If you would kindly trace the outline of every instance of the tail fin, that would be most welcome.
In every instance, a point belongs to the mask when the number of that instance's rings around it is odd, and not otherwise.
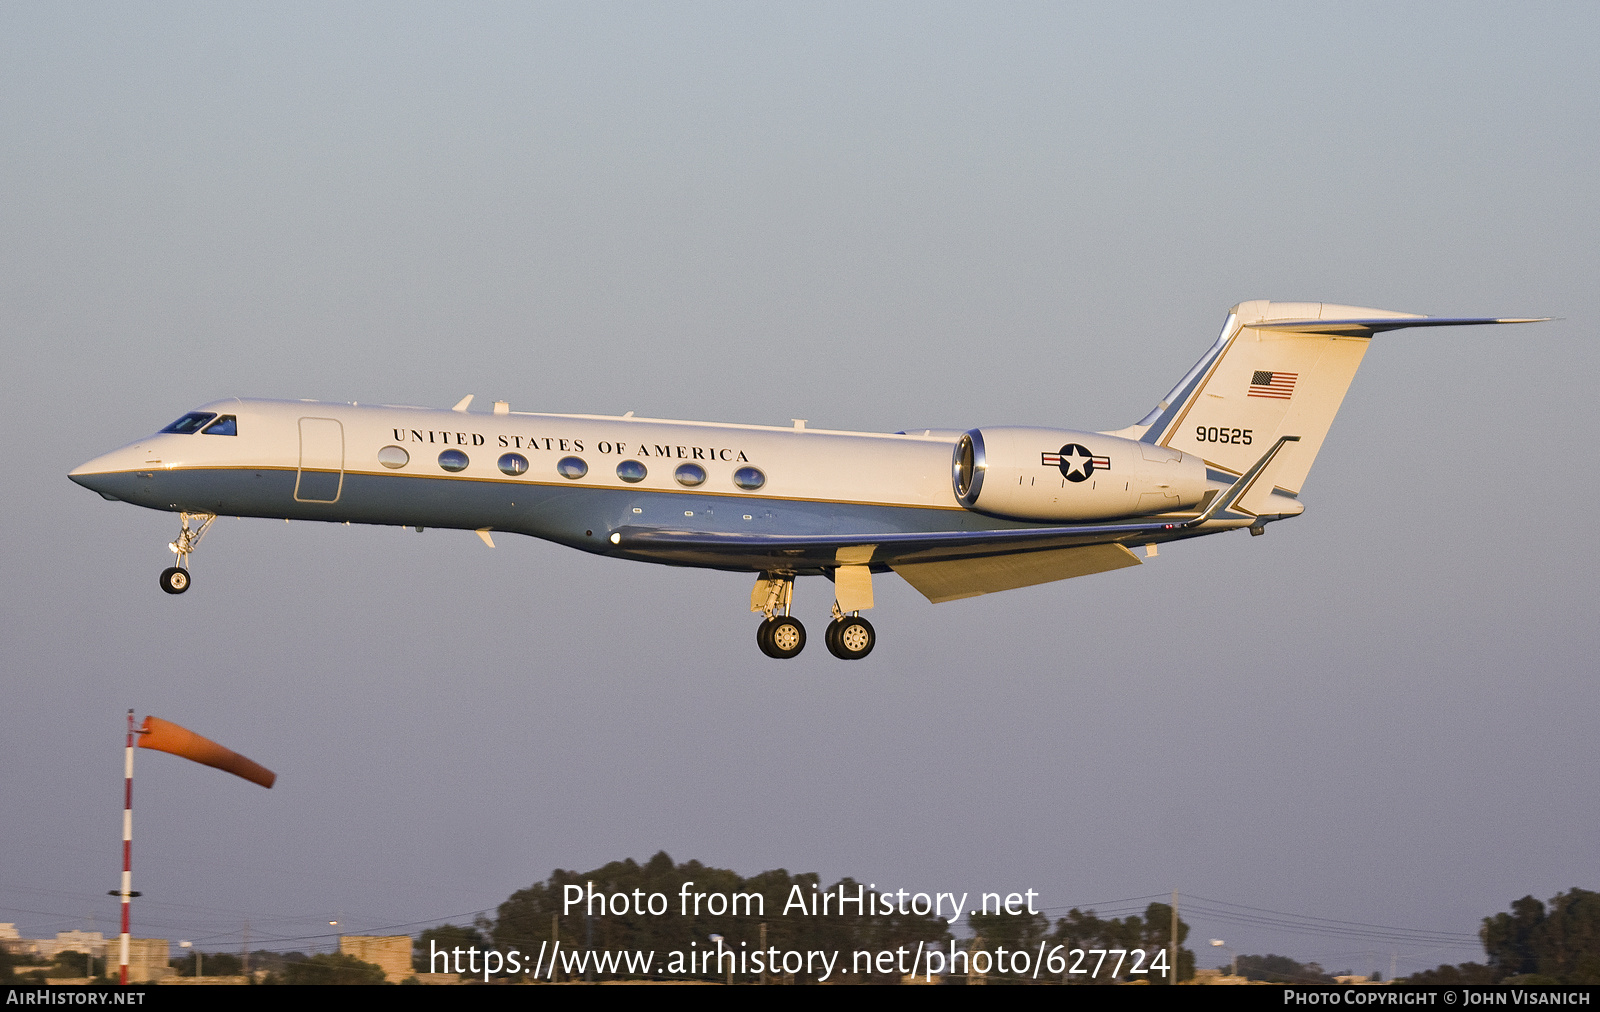
[[[1284,447],[1273,463],[1270,486],[1298,495],[1372,337],[1378,332],[1413,327],[1539,322],[1531,319],[1441,318],[1334,304],[1248,301],[1232,308],[1216,343],[1141,423],[1118,434],[1197,455],[1210,467],[1234,476],[1244,473],[1281,436],[1298,436],[1299,440]]]

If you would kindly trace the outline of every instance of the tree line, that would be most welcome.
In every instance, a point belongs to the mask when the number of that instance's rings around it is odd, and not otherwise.
[[[1409,977],[1411,983],[1444,984],[1516,983],[1529,984],[1600,984],[1600,893],[1575,888],[1551,898],[1549,906],[1530,895],[1512,902],[1510,911],[1484,918],[1478,934],[1486,952],[1486,963],[1469,962],[1457,965],[1445,965]]]

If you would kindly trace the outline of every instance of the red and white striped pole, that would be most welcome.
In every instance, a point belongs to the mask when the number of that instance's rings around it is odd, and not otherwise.
[[[120,983],[125,986],[128,982],[130,947],[131,862],[131,842],[132,814],[131,807],[134,752],[134,712],[131,708],[128,712],[125,766],[125,807],[123,819],[123,866],[121,885]]]

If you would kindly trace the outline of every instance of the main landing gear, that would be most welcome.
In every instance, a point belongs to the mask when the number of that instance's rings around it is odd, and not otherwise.
[[[849,615],[840,614],[829,624],[825,633],[825,641],[829,650],[834,656],[844,660],[856,660],[866,657],[875,645],[875,630],[868,620],[853,613]]]
[[[798,655],[805,646],[806,634],[803,624],[789,615],[793,592],[793,574],[762,573],[752,593],[751,610],[763,613],[765,617],[757,630],[757,643],[763,654],[776,659],[787,659]]]
[[[790,616],[781,616],[765,619],[757,628],[757,644],[767,656],[777,659],[787,659],[798,655],[804,648],[806,641],[806,632],[802,623],[797,619]]]
[[[162,590],[169,594],[177,595],[187,591],[192,582],[188,567],[188,557],[196,548],[211,524],[216,518],[216,514],[180,512],[181,529],[177,539],[167,547],[177,556],[177,565],[163,570],[159,579]],[[191,529],[191,521],[198,521],[198,525]]]
[[[757,629],[757,643],[763,654],[776,659],[787,659],[797,656],[806,644],[806,630],[800,621],[789,614],[792,601],[794,576],[790,574],[763,573],[757,582],[752,597],[751,610],[763,613],[765,617]],[[857,612],[843,612],[836,599],[833,606],[833,619],[827,627],[824,639],[830,653],[843,660],[859,660],[869,655],[877,642],[873,626]]]

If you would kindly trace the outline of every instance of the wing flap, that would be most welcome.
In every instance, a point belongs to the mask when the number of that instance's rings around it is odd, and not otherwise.
[[[1140,565],[1141,560],[1120,543],[1112,543],[1051,550],[931,562],[891,562],[891,568],[934,604]]]

